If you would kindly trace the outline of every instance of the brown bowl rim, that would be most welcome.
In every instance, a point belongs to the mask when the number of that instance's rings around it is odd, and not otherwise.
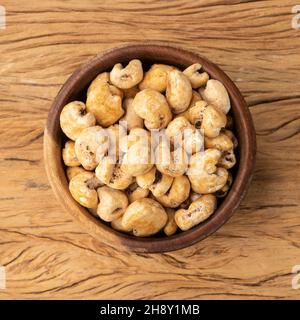
[[[213,233],[225,223],[233,214],[244,197],[252,178],[255,164],[256,146],[256,140],[254,127],[250,112],[242,95],[231,79],[215,64],[208,59],[193,52],[171,45],[147,43],[124,45],[101,53],[77,69],[62,86],[49,111],[44,137],[44,158],[47,175],[52,188],[56,197],[65,209],[78,220],[88,233],[107,244],[116,248],[128,248],[136,252],[163,252],[177,250],[193,244],[205,238]],[[110,64],[116,61],[127,61],[134,57],[142,59],[144,55],[150,60],[157,56],[156,62],[161,62],[173,60],[174,65],[179,60],[183,65],[199,62],[212,78],[220,80],[226,87],[231,99],[234,118],[238,117],[239,135],[244,140],[240,148],[240,160],[235,179],[230,191],[221,205],[209,219],[188,231],[178,233],[170,237],[152,238],[139,238],[118,232],[96,219],[73,199],[68,189],[68,185],[61,158],[61,137],[56,137],[59,127],[59,115],[62,108],[72,98],[74,87],[78,86],[80,81],[85,83],[88,73],[90,79],[86,81],[86,85],[100,72],[104,71],[108,66],[100,70],[101,65]]]

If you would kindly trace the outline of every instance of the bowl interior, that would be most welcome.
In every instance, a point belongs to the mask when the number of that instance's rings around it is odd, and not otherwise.
[[[56,98],[50,110],[45,135],[45,143],[44,148],[47,173],[54,192],[65,208],[83,224],[86,230],[96,237],[114,246],[125,246],[137,251],[149,252],[168,251],[178,249],[189,245],[206,237],[222,225],[233,213],[239,204],[247,188],[253,172],[255,152],[255,136],[251,117],[244,100],[237,88],[224,72],[208,60],[191,52],[174,47],[155,45],[133,45],[115,49],[97,56],[85,65],[76,70],[63,86]],[[197,226],[187,231],[177,233],[170,237],[158,235],[147,238],[139,238],[116,231],[107,224],[95,218],[84,208],[75,201],[69,192],[65,171],[61,156],[61,148],[66,139],[59,125],[59,116],[63,106],[74,100],[79,100],[85,102],[87,89],[92,80],[101,72],[108,71],[117,63],[127,64],[131,59],[138,59],[142,61],[144,70],[154,63],[163,63],[173,65],[182,69],[196,62],[202,64],[204,70],[213,78],[221,81],[227,89],[231,100],[231,114],[234,120],[234,131],[239,142],[237,153],[237,164],[231,171],[234,178],[232,186],[227,196],[219,201],[217,210],[210,218]]]

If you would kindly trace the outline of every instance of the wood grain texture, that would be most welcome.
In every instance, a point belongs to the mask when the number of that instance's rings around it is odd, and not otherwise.
[[[7,8],[7,28],[0,31],[0,220],[0,264],[6,266],[7,278],[7,290],[0,290],[0,298],[90,298],[94,299],[191,298],[197,299],[300,298],[300,291],[291,289],[292,267],[300,262],[300,196],[299,192],[300,178],[300,138],[300,31],[291,29],[292,9],[296,1],[224,1],[220,0],[200,1],[49,1],[29,1],[5,0],[0,3]],[[176,252],[161,254],[135,254],[128,251],[120,251],[95,240],[77,225],[55,200],[45,175],[42,148],[43,131],[49,107],[58,90],[74,69],[101,51],[129,42],[148,40],[171,42],[204,55],[221,66],[236,83],[245,97],[254,119],[258,141],[257,164],[254,179],[246,198],[233,218],[214,235],[195,245]]]

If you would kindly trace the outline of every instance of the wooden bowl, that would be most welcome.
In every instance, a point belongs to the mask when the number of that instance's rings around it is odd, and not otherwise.
[[[63,86],[54,101],[49,113],[44,138],[44,155],[47,174],[51,185],[56,196],[62,205],[71,215],[77,219],[84,229],[96,238],[117,248],[127,248],[139,252],[162,252],[174,250],[189,246],[213,233],[230,218],[239,205],[246,192],[253,174],[255,160],[256,144],[254,126],[247,106],[240,92],[227,75],[218,67],[207,59],[196,54],[177,47],[153,44],[137,44],[117,48],[99,55],[75,71]],[[62,144],[65,140],[59,123],[59,119],[62,108],[72,100],[80,100],[85,101],[87,88],[91,81],[100,73],[111,69],[113,65],[120,62],[125,64],[130,60],[135,58],[140,59],[145,67],[153,63],[164,63],[176,66],[183,69],[194,63],[200,63],[211,78],[220,80],[226,87],[230,96],[232,106],[231,111],[235,124],[235,133],[239,141],[238,154],[238,161],[234,173],[234,181],[230,191],[210,218],[197,226],[187,231],[178,233],[172,236],[140,238],[118,232],[114,230],[108,225],[95,218],[83,207],[74,200],[70,193],[61,154]]]

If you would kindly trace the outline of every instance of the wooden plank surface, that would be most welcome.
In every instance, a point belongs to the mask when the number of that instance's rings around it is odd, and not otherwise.
[[[153,1],[38,1],[1,0],[6,9],[6,29],[0,29],[0,264],[6,267],[7,288],[0,291],[0,298],[90,298],[95,299],[106,298],[213,299],[226,298],[300,298],[300,290],[292,289],[292,267],[300,263],[300,134],[300,31],[291,27],[293,0],[249,1],[199,0]],[[49,107],[61,86],[74,69],[101,51],[129,42],[149,40],[171,42],[199,53],[219,64],[235,82],[245,97],[255,122],[258,143],[257,164],[254,179],[247,196],[233,218],[214,235],[199,243],[183,250],[162,254],[137,254],[119,251],[91,237],[62,209],[54,197],[45,175],[43,160],[43,131]]]

